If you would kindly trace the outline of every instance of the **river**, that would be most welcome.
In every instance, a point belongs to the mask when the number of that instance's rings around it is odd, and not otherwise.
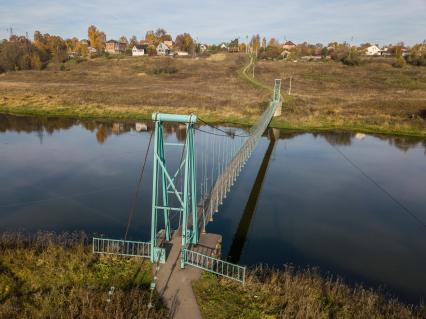
[[[416,303],[426,298],[426,140],[405,137],[379,136],[340,132],[314,133],[291,133],[286,131],[270,130],[262,138],[207,231],[223,234],[222,256],[248,266],[263,263],[279,267],[288,264],[297,268],[317,267],[326,275],[338,275],[350,283],[359,282],[368,287],[381,287],[404,300]],[[138,177],[149,139],[152,123],[126,123],[102,121],[0,115],[0,231],[21,231],[32,233],[42,230],[59,232],[72,231],[84,231],[90,235],[101,234],[113,238],[123,237],[134,198]],[[136,240],[149,240],[152,164],[150,155],[129,237]],[[186,131],[180,126],[167,126],[168,141],[183,141]],[[195,134],[197,154],[208,154],[208,145]],[[170,161],[179,162],[180,154],[177,150],[167,154]],[[224,126],[223,130],[245,131],[241,128]]]

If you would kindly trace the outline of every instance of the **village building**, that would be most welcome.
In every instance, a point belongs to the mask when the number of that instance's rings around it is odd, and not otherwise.
[[[171,49],[172,49],[173,45],[173,41],[169,40],[164,41],[162,42]]]
[[[139,45],[137,44],[133,46],[132,51],[132,56],[142,56],[146,54],[147,54],[148,46],[149,45]]]
[[[221,50],[228,50],[228,46],[224,43],[223,43],[219,46]]]
[[[282,49],[286,50],[290,50],[296,47],[296,43],[295,45],[292,41],[287,41],[283,44]]]
[[[170,47],[165,44],[166,43],[162,42],[156,47],[157,55],[164,56],[168,55],[172,55],[173,53]]]
[[[206,51],[207,50],[207,46],[203,44],[200,44],[199,49],[200,52],[202,53]]]
[[[122,43],[115,40],[110,40],[106,42],[106,44],[105,51],[111,54],[121,54],[125,52],[126,48],[126,43]]]
[[[367,47],[365,50],[365,54],[368,56],[376,56],[381,55],[381,51],[379,47],[375,45],[374,45]]]
[[[176,50],[175,55],[180,56],[187,56],[190,54],[188,52],[184,51],[177,51]]]

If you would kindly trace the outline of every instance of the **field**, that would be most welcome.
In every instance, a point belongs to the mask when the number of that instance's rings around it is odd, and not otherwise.
[[[262,83],[270,83],[275,78],[283,78],[283,88],[288,94],[289,78],[292,77],[292,96],[286,96],[286,103],[283,115],[277,121],[281,127],[313,129],[346,128],[370,132],[387,132],[426,135],[426,68],[409,66],[402,68],[396,68],[391,65],[394,60],[386,58],[375,58],[364,61],[360,66],[353,67],[333,62],[283,62],[261,61],[256,68],[256,76]]]
[[[147,306],[150,298],[151,264],[137,259],[123,259],[94,256],[87,244],[87,237],[83,234],[70,234],[56,235],[48,233],[41,233],[32,238],[16,234],[0,234],[0,318],[114,318],[144,318],[148,310]],[[150,310],[150,318],[167,318],[168,311],[162,304],[158,296],[154,295],[153,302],[154,308]]]
[[[360,287],[351,288],[338,279],[321,277],[315,269],[296,271],[292,268],[279,271],[263,268],[252,269],[244,286],[226,279],[218,279],[214,276],[205,274],[202,278],[193,285],[194,290],[204,319],[223,319],[227,318],[244,319],[311,318],[393,318],[397,319],[414,318],[426,318],[426,309],[424,305],[420,305],[415,308],[401,303],[396,300],[373,291]]]
[[[139,57],[99,58],[78,63],[73,60],[61,65],[50,65],[46,70],[12,72],[0,75],[0,113],[54,115],[102,118],[149,118],[153,111],[184,113],[194,112],[208,121],[252,124],[270,99],[274,78],[283,78],[282,92],[285,99],[283,114],[272,122],[272,126],[302,130],[348,129],[354,131],[426,136],[426,68],[407,65],[403,68],[393,68],[391,59],[380,59],[366,60],[359,66],[352,67],[333,62],[306,62],[258,61],[255,68],[255,80],[251,79],[252,69],[248,67],[246,75],[242,71],[248,63],[248,57],[240,54],[218,54],[205,58],[191,59],[187,58]],[[291,96],[287,95],[290,76],[292,80]]]

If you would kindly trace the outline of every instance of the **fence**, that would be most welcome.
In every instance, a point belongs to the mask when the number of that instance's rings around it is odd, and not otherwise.
[[[196,267],[209,272],[231,279],[238,281],[244,284],[245,283],[246,267],[234,264],[218,259],[193,251],[186,249],[182,249],[182,257],[184,261],[184,264]]]
[[[116,255],[137,257],[150,258],[151,244],[150,242],[143,242],[123,240],[119,240],[103,238],[93,238],[92,247],[93,245],[93,253],[105,254]]]

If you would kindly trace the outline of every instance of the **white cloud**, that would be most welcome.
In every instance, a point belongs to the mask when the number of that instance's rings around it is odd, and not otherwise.
[[[181,1],[162,0],[154,2],[96,0],[88,2],[77,0],[73,2],[44,0],[36,1],[11,1],[7,0],[0,5],[0,37],[7,37],[6,28],[13,26],[17,32],[22,34],[27,31],[31,34],[36,30],[57,34],[67,37],[71,36],[86,37],[87,26],[95,24],[107,33],[108,37],[115,38],[124,34],[128,36],[135,34],[139,37],[143,36],[147,30],[163,26],[174,35],[183,32],[189,32],[204,42],[218,42],[231,39],[238,36],[244,37],[255,33],[259,33],[268,37],[274,36],[282,40],[286,38],[299,42],[306,40],[310,42],[349,41],[353,38],[356,43],[369,41],[383,43],[405,40],[408,44],[421,41],[426,37],[426,0],[357,0],[340,0],[316,1],[312,0],[290,1],[267,0],[263,1],[248,0],[244,1],[207,0],[202,2],[193,0]]]

